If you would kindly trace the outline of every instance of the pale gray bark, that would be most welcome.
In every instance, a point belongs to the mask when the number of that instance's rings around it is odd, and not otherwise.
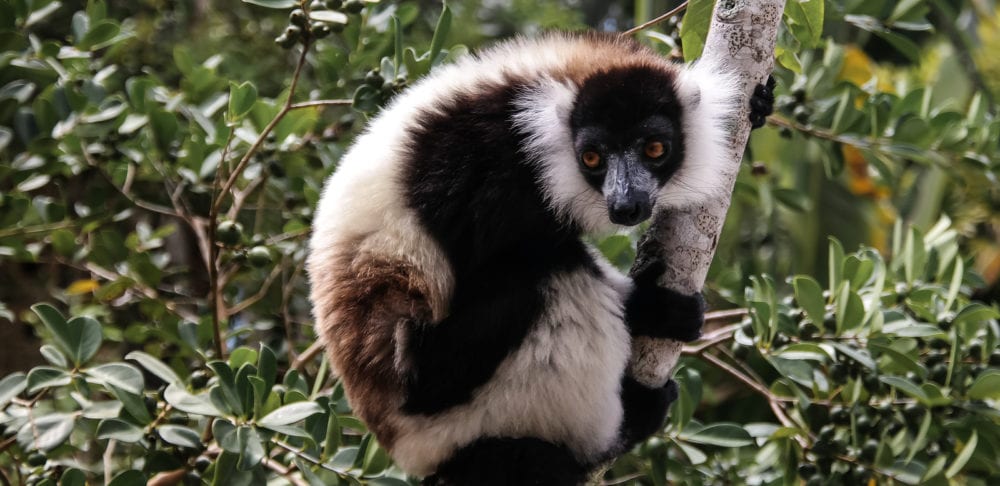
[[[749,112],[749,99],[757,85],[766,81],[773,68],[775,42],[785,0],[717,0],[710,29],[702,57],[714,59],[735,73],[744,84],[745,96],[741,113],[734,113],[735,125],[730,144],[731,162],[725,171],[719,174],[719,185],[726,188],[725,196],[712,199],[700,206],[681,210],[655,211],[651,228],[644,237],[645,243],[640,245],[638,258],[643,258],[643,251],[660,251],[668,269],[659,284],[688,295],[701,291],[718,242],[718,238],[730,203],[732,191],[750,131]],[[639,381],[649,386],[663,386],[672,374],[682,349],[682,343],[673,340],[641,337],[634,340],[630,373]]]

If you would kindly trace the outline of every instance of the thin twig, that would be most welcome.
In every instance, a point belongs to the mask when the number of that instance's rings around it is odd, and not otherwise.
[[[682,11],[687,7],[689,2],[687,0],[673,9],[653,19],[621,33],[620,35],[625,36],[630,35],[648,28],[664,21],[672,17]]]
[[[109,439],[106,449],[103,455],[103,471],[105,480],[105,484],[110,484],[112,477],[113,469],[112,469],[114,449],[116,448],[117,441],[114,439]]]
[[[230,307],[225,311],[228,316],[232,316],[242,311],[266,297],[269,290],[276,277],[280,274],[284,267],[280,264],[275,266],[265,279],[257,293]]]
[[[216,198],[222,199],[222,194],[219,193],[219,184],[224,174],[224,169],[235,134],[235,127],[230,130],[219,161],[213,183],[213,204],[209,211],[207,234],[203,247],[207,247],[208,251],[207,259],[209,276],[209,302],[212,315],[213,337],[217,359],[225,359],[225,345],[222,338],[221,331],[220,314],[224,312],[223,300],[220,295],[220,288],[225,286],[220,284],[218,275],[219,255],[216,243],[219,206],[214,203]]]
[[[274,439],[273,443],[309,463],[336,474],[340,477],[345,477],[344,473],[322,462],[316,458],[278,439]]]
[[[304,369],[304,365],[312,359],[323,350],[323,345],[318,341],[314,342],[290,364],[290,369],[295,369],[301,373]]]
[[[337,106],[349,106],[353,104],[353,100],[343,99],[339,99],[335,100],[316,100],[296,103],[289,105],[289,110],[293,110],[314,107]]]
[[[287,480],[296,486],[308,486],[308,483],[296,477],[292,474],[293,470],[291,467],[287,468],[279,463],[274,461],[273,458],[267,457],[263,461],[264,465],[285,478]]]
[[[306,60],[308,51],[310,46],[307,42],[304,45],[290,84],[287,100],[281,109],[262,131],[254,143],[243,156],[226,181],[223,185],[213,205],[217,211],[236,182],[252,158],[263,144],[269,134],[291,109],[293,97],[304,65]]]

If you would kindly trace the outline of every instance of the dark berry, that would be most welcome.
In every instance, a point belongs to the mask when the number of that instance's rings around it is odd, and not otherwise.
[[[291,11],[289,15],[289,19],[290,23],[301,28],[305,28],[308,24],[308,17],[302,9],[298,8]]]

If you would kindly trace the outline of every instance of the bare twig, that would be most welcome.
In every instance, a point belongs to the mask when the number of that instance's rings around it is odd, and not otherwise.
[[[116,447],[117,441],[114,439],[110,439],[103,455],[103,471],[105,484],[110,484],[113,472],[112,464],[114,451]]]
[[[298,370],[300,373],[303,371],[305,364],[313,359],[318,354],[322,352],[323,348],[322,344],[318,341],[313,343],[290,364],[290,368]]]
[[[673,9],[653,19],[621,33],[620,35],[625,36],[630,35],[648,28],[664,21],[672,17],[682,11],[687,7],[689,2],[687,0]]]
[[[262,299],[266,296],[271,285],[278,275],[280,275],[284,267],[280,264],[275,266],[265,279],[257,293],[230,307],[225,311],[227,316],[232,316],[244,310]]]
[[[209,212],[207,233],[206,240],[202,246],[208,249],[207,264],[209,275],[209,302],[212,315],[213,337],[215,349],[218,359],[225,359],[225,346],[221,333],[220,314],[225,312],[223,300],[220,295],[220,288],[225,285],[220,285],[218,275],[219,255],[216,243],[219,206],[215,204],[215,198],[222,199],[222,194],[219,194],[219,184],[223,176],[226,163],[235,133],[235,126],[230,131],[218,164],[215,177],[213,181],[213,204]]]
[[[349,106],[353,104],[353,100],[343,99],[336,100],[316,100],[296,103],[289,105],[289,110],[293,110],[314,107],[337,106]]]

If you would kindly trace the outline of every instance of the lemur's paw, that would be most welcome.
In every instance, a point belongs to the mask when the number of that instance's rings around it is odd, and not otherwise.
[[[704,322],[705,304],[703,296],[699,293],[690,296],[674,293],[673,297],[675,306],[671,316],[670,331],[668,337],[685,342],[689,342],[694,341],[701,337],[702,330]]]
[[[773,113],[773,108],[775,99],[774,94],[775,80],[773,76],[769,76],[766,84],[758,84],[755,89],[750,101],[750,113],[749,118],[753,129],[762,127],[766,122],[766,117]]]

